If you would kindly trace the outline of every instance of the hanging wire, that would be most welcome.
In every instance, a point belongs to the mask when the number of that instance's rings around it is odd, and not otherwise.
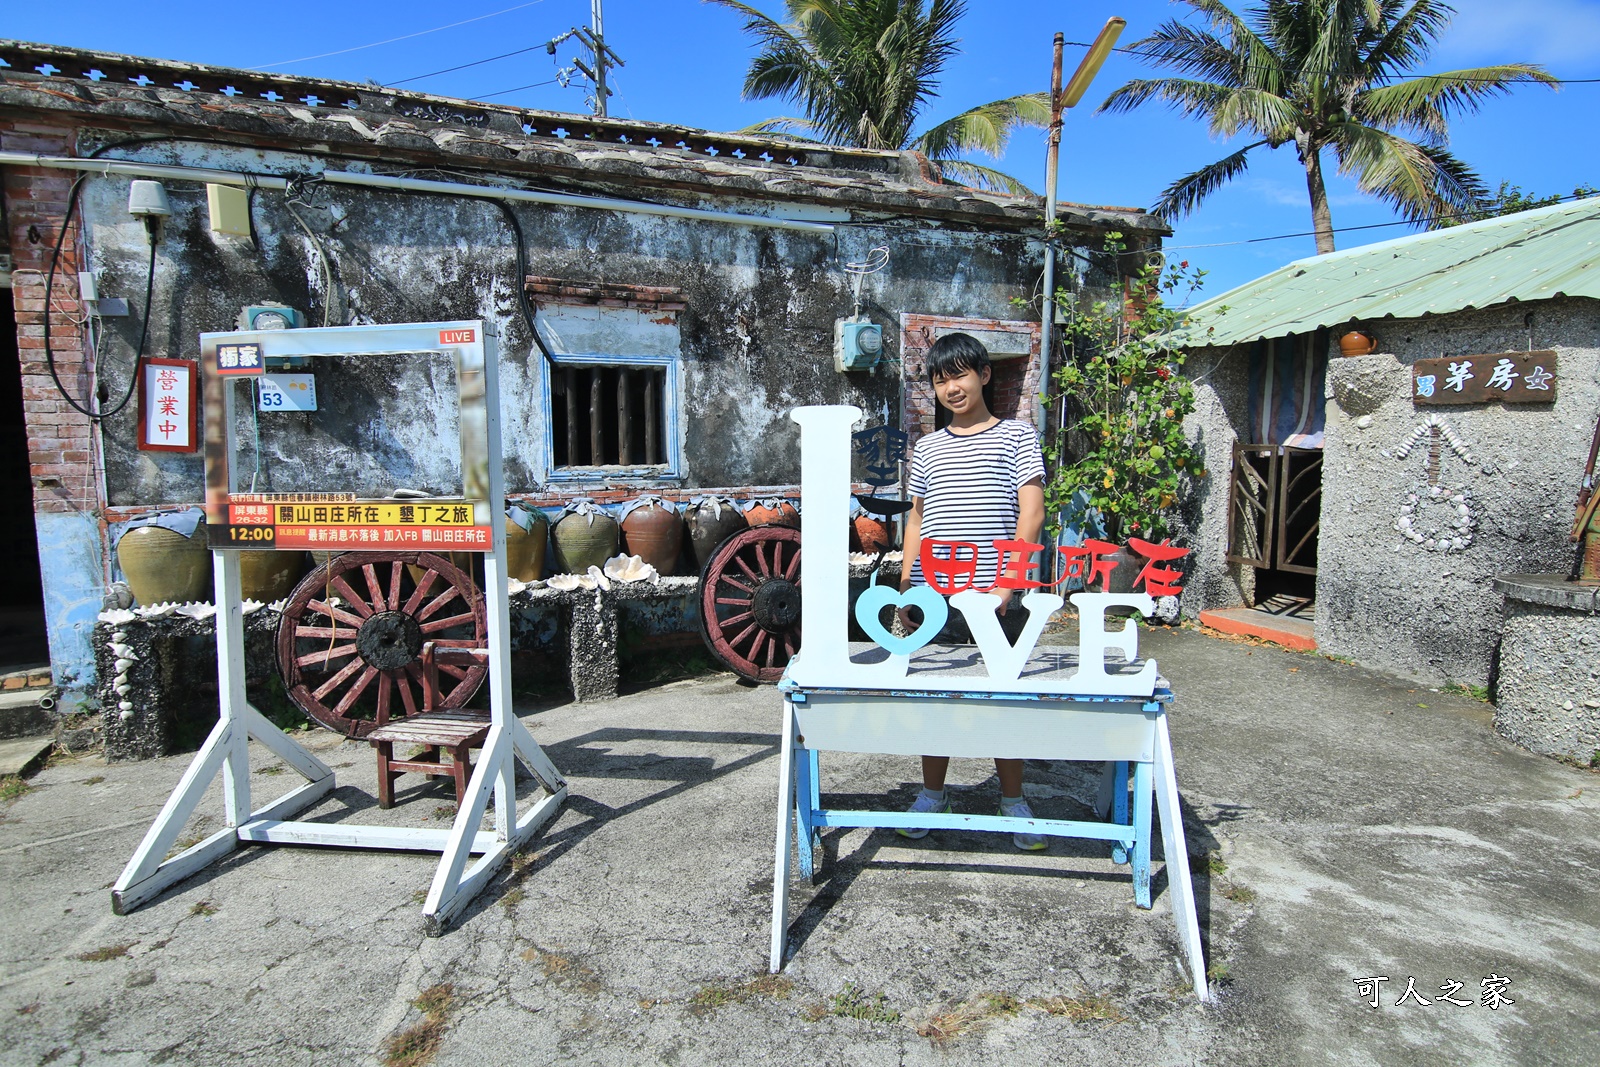
[[[865,260],[861,262],[846,263],[843,269],[848,274],[852,276],[853,304],[852,316],[859,316],[861,307],[861,295],[865,277],[880,271],[887,266],[890,256],[889,246],[876,246],[870,250]]]

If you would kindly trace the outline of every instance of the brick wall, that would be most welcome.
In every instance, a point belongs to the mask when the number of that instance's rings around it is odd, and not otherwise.
[[[684,291],[673,287],[633,285],[597,282],[577,282],[549,277],[527,276],[525,288],[535,303],[539,302],[635,309],[643,311],[678,312],[686,308]]]
[[[13,265],[13,291],[29,455],[37,512],[97,510],[101,501],[91,420],[73,409],[51,380],[44,351],[45,282],[51,256],[66,211],[68,194],[74,173],[40,168],[6,167],[4,173],[4,191]],[[49,304],[51,345],[59,378],[81,405],[89,398],[91,365],[86,359],[86,336],[79,322],[86,316],[79,295],[77,273],[82,258],[76,218],[62,248]],[[72,155],[73,131],[59,126],[0,119],[0,149],[56,155]]]
[[[1003,418],[1014,418],[1033,424],[1040,380],[1040,323],[1020,321],[904,314],[901,318],[902,365],[904,405],[902,425],[908,435],[909,446],[914,447],[916,440],[936,427],[937,403],[926,373],[926,353],[937,338],[951,332],[970,332],[977,335],[1002,334],[1015,337],[1020,345],[1025,345],[1028,355],[994,359],[992,377],[994,400],[992,411]]]

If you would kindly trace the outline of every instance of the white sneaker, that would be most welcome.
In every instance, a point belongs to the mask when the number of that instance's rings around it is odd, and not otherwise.
[[[1044,835],[1028,832],[1018,832],[1013,834],[1013,844],[1017,849],[1025,851],[1038,851],[1048,848],[1048,838]],[[999,810],[1000,815],[1012,818],[1031,819],[1035,817],[1025,798],[1009,802],[1003,798]]]
[[[921,792],[906,811],[910,813],[951,813],[952,809],[947,798],[937,799],[931,797],[925,792]],[[929,830],[925,828],[897,828],[896,833],[903,837],[914,840],[919,840],[927,836]]]

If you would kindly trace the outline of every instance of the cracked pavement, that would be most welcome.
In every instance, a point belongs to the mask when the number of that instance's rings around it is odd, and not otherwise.
[[[436,862],[430,855],[249,845],[123,918],[111,914],[109,888],[181,775],[187,756],[111,766],[90,757],[52,763],[0,811],[0,1010],[0,1064],[382,1064],[386,1043],[426,1026],[418,994],[448,984],[451,994],[432,1031],[433,1063],[727,1064],[783,1057],[821,1064],[1077,1063],[1196,1064],[1569,1064],[1593,1060],[1593,1005],[1600,999],[1599,776],[1523,752],[1493,734],[1487,705],[1326,659],[1184,631],[1143,631],[1141,641],[1177,690],[1172,729],[1204,941],[1218,984],[1218,1003],[1203,1007],[1185,989],[1162,864],[1154,864],[1155,909],[1134,909],[1126,870],[1094,842],[1056,840],[1046,853],[1018,854],[1002,836],[936,832],[920,843],[869,830],[828,831],[821,880],[791,893],[791,959],[780,982],[764,981],[770,907],[779,696],[720,675],[655,688],[603,704],[519,705],[519,713],[569,781],[572,795],[555,820],[440,939],[424,936],[420,908]],[[339,774],[339,787],[307,817],[440,827],[452,817],[448,780],[403,776],[394,810],[377,810],[371,747],[316,732],[297,735]],[[914,759],[825,754],[823,789],[832,806],[903,808],[917,788]],[[1028,791],[1039,814],[1083,818],[1095,793],[1097,766],[1029,761]],[[951,774],[956,810],[991,811],[998,796],[991,763],[958,759]],[[253,744],[257,804],[290,789],[298,778]],[[1481,979],[1508,976],[1510,1004],[1483,1006]],[[221,822],[216,785],[185,833]],[[1362,999],[1353,979],[1386,975],[1377,1009]],[[1396,1005],[1409,976],[1429,1004]],[[1450,979],[1467,1005],[1436,1000]]]

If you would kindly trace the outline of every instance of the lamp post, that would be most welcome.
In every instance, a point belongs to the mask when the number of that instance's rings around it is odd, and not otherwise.
[[[1044,304],[1041,310],[1041,365],[1040,398],[1036,405],[1036,420],[1041,435],[1047,430],[1048,413],[1043,397],[1049,381],[1051,349],[1055,310],[1054,298],[1055,272],[1054,222],[1056,217],[1058,162],[1064,110],[1078,104],[1114,46],[1126,24],[1121,17],[1111,17],[1106,23],[1084,57],[1064,90],[1062,86],[1062,58],[1065,36],[1059,32],[1054,35],[1051,93],[1051,118],[1048,135],[1045,214],[1046,242],[1043,282]]]

